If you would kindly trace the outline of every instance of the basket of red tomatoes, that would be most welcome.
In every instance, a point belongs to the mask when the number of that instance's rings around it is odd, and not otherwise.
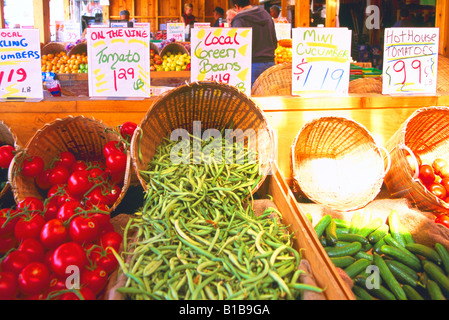
[[[436,215],[449,212],[449,128],[447,124],[449,120],[449,108],[444,106],[423,107],[415,111],[401,126],[386,144],[386,148],[391,154],[391,168],[385,178],[385,184],[392,197],[406,197],[412,205],[423,211],[432,212]]]
[[[0,214],[0,299],[30,299],[87,300],[98,299],[104,292],[109,276],[119,266],[113,251],[119,252],[123,237],[114,228],[110,214],[123,198],[129,185],[131,162],[128,148],[130,137],[121,134],[119,130],[105,126],[101,121],[81,116],[58,119],[37,131],[24,148],[17,152],[11,163],[9,175],[16,206],[3,209]]]
[[[2,121],[0,121],[0,208],[7,207],[14,203],[14,199],[13,199],[10,185],[8,181],[8,173],[9,167],[15,155],[16,151],[20,148],[19,143],[17,137],[10,127]]]

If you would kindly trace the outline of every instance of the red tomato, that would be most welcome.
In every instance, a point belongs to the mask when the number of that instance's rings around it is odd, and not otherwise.
[[[110,154],[106,159],[106,165],[109,170],[114,174],[114,173],[125,172],[127,163],[127,156],[124,152],[115,151]]]
[[[9,168],[11,162],[14,157],[14,153],[15,149],[13,146],[8,145],[4,145],[0,147],[0,168],[7,169]]]
[[[435,180],[435,174],[431,165],[423,164],[425,165],[421,165],[419,169],[419,177],[424,184],[427,185],[428,185],[434,182]]]
[[[54,249],[63,243],[67,241],[68,237],[68,232],[61,219],[53,219],[46,222],[46,223],[41,230],[40,237],[40,241],[45,247],[50,249]]]
[[[97,184],[103,181],[107,178],[107,174],[103,169],[96,167],[91,169],[88,172],[89,179],[93,182]]]
[[[17,275],[14,274],[10,272],[5,271],[1,271],[3,272],[0,272],[0,300],[14,300],[18,292],[18,290]]]
[[[443,225],[448,228],[449,228],[449,215],[445,214],[439,214],[435,219],[435,223],[437,223]]]
[[[26,197],[22,200],[18,202],[17,207],[17,208],[22,209],[26,209],[30,211],[38,211],[42,212],[44,210],[44,206],[43,201],[35,197],[29,196],[27,197]]]
[[[120,196],[121,192],[121,188],[116,184],[113,185],[113,186],[106,188],[105,192],[105,196],[107,200],[107,202],[106,204],[111,206],[117,201]]]
[[[72,153],[68,151],[64,151],[59,154],[57,158],[57,162],[56,160],[54,164],[55,167],[60,165],[64,166],[68,169],[71,170],[71,169],[73,165],[76,161],[75,155]]]
[[[108,144],[107,142],[103,148],[103,155],[106,159],[112,152],[119,151],[123,152],[124,150],[123,144],[121,142],[113,140],[114,141],[109,141]]]
[[[15,237],[20,241],[21,241],[27,238],[38,238],[40,234],[40,231],[46,221],[42,215],[37,213],[33,213],[29,215],[22,215],[19,219],[15,225],[14,232]]]
[[[12,251],[2,260],[1,267],[2,271],[5,271],[13,273],[17,275],[31,262],[29,256],[25,253],[21,251],[15,250],[16,251]]]
[[[109,223],[105,224],[100,231],[99,235],[100,237],[107,233],[115,231],[114,226],[110,221]]]
[[[44,219],[47,221],[58,218],[57,217],[57,215],[59,208],[58,199],[54,198],[50,198],[45,205],[44,210]]]
[[[443,178],[440,183],[443,187],[445,187],[447,193],[449,193],[449,178]]]
[[[430,192],[440,199],[445,199],[447,192],[445,188],[445,187],[438,183],[431,183],[428,188]]]
[[[95,222],[100,230],[101,230],[105,227],[110,223],[110,214],[106,213],[98,212],[96,212],[89,215],[89,218]]]
[[[67,189],[70,194],[76,197],[77,196],[81,196],[83,195],[92,188],[93,184],[89,179],[89,172],[84,170],[79,170],[81,171],[76,171],[72,173],[68,179],[67,184]]]
[[[2,209],[0,209],[0,236],[5,235],[7,235],[13,233],[14,229],[14,227],[18,219],[13,217],[17,214],[17,211],[12,209],[6,208]]]
[[[71,168],[71,172],[79,171],[82,170],[86,170],[88,167],[85,161],[81,160],[77,160],[72,166]]]
[[[63,184],[67,183],[67,181],[70,175],[69,169],[67,169],[67,167],[60,165],[55,167],[54,167],[51,172],[49,177],[49,181],[52,185]]]
[[[79,201],[75,200],[71,200],[66,202],[59,208],[57,215],[57,218],[61,220],[63,221],[61,222],[66,222],[69,218],[78,213],[78,209],[82,207]]]
[[[95,300],[96,299],[95,295],[92,291],[92,290],[86,287],[84,287],[76,291],[82,296],[82,299],[75,293],[73,292],[69,292],[65,293],[60,296],[59,300]]]
[[[51,258],[51,268],[54,273],[59,276],[66,276],[67,267],[72,266],[78,266],[80,273],[86,267],[87,261],[86,253],[82,247],[78,243],[74,242],[66,242],[55,249]]]
[[[45,250],[41,242],[33,238],[29,238],[24,240],[23,241],[18,248],[18,250],[27,254],[31,262],[42,262],[44,259],[45,254]]]
[[[14,236],[10,234],[5,234],[7,235],[1,235],[0,238],[0,255],[6,254],[8,251],[12,249],[17,247],[18,243],[18,241]]]
[[[42,263],[38,262],[32,262],[24,268],[18,277],[19,288],[21,292],[27,295],[31,295],[41,293],[43,290],[48,288],[50,280],[50,272],[48,268]]]
[[[50,280],[48,292],[49,293],[56,291],[63,290],[67,289],[67,287],[64,279],[62,279],[54,275],[50,275]]]
[[[123,139],[124,139],[129,142],[130,142],[133,135],[137,127],[137,124],[133,122],[127,121],[128,122],[124,122],[120,127],[120,133]]]
[[[94,220],[90,218],[85,218],[81,216],[77,216],[70,222],[69,229],[69,234],[72,240],[72,241],[76,242],[80,244],[86,244],[92,242],[98,236],[99,230],[98,226]]]
[[[103,205],[107,205],[108,201],[107,197],[103,194],[102,187],[100,186],[93,188],[85,197],[86,201],[86,207],[99,206]]]
[[[52,169],[47,169],[43,171],[35,177],[35,182],[36,186],[42,190],[48,190],[52,185],[49,180],[50,172],[51,174]]]
[[[98,268],[94,268],[96,269],[90,270],[86,269],[85,271],[81,273],[81,278],[80,280],[82,285],[92,290],[92,292],[96,295],[97,295],[106,287],[108,279],[108,274],[104,269]]]
[[[37,176],[39,174],[44,171],[44,162],[42,158],[38,156],[32,156],[24,159],[22,165],[21,172],[24,176],[33,178]]]
[[[90,251],[90,253],[89,257],[91,261],[96,267],[104,269],[108,274],[114,271],[117,266],[118,266],[118,262],[111,250],[105,250],[101,248],[96,247]]]
[[[122,236],[117,232],[113,231],[105,234],[101,236],[100,240],[100,244],[106,251],[108,247],[112,247],[117,253],[119,251],[122,241]]]
[[[123,185],[125,174],[126,171],[116,172],[118,173],[112,173],[111,170],[108,169],[104,170],[108,173],[110,180],[110,181],[112,184]]]

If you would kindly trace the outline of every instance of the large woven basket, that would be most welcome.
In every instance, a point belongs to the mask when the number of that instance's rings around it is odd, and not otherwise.
[[[190,55],[190,54],[186,47],[180,43],[174,42],[170,43],[169,43],[161,49],[160,54],[161,58],[162,57],[168,52],[173,53],[171,54],[176,54],[180,52],[182,54],[186,54]]]
[[[282,95],[291,95],[292,89],[292,62],[286,62],[271,67],[266,70],[257,78],[252,87],[251,94],[253,96]]]
[[[385,178],[385,184],[392,197],[405,197],[414,205],[422,211],[430,211],[437,215],[449,211],[449,204],[440,200],[426,189],[418,177],[417,164],[415,155],[419,156],[424,163],[432,163],[434,159],[438,158],[449,159],[449,107],[426,107],[416,110],[401,126],[391,138],[387,141],[386,146],[391,155],[391,169]]]
[[[69,151],[73,153],[77,159],[84,160],[102,160],[103,156],[102,151],[103,147],[108,141],[119,140],[119,134],[110,130],[106,131],[105,129],[111,129],[100,121],[90,118],[82,116],[69,116],[62,119],[57,119],[37,130],[33,137],[28,141],[23,150],[27,155],[34,156],[40,156],[47,167],[58,154],[64,151]],[[43,197],[34,183],[34,179],[23,176],[19,171],[19,155],[14,158],[10,168],[9,176],[15,200],[18,202],[28,196],[31,196],[43,199]],[[116,208],[123,198],[129,186],[131,171],[131,158],[128,150],[128,158],[126,171],[121,193],[118,199],[110,209],[112,211]]]
[[[338,211],[350,211],[362,208],[372,201],[381,190],[385,174],[389,169],[389,165],[385,167],[382,153],[383,147],[377,145],[373,137],[366,128],[354,121],[343,117],[321,117],[308,122],[300,130],[291,147],[291,165],[294,188],[314,202]]]
[[[78,43],[69,50],[67,55],[70,57],[70,56],[78,54],[83,54],[83,53],[87,54],[87,43],[86,41]]]
[[[5,123],[0,119],[0,146],[5,145],[9,145],[14,146],[16,150],[19,150],[21,146],[16,135],[12,129]],[[14,199],[12,195],[11,186],[9,180],[0,192],[0,207],[5,207],[9,204],[14,204]]]
[[[257,155],[262,178],[252,193],[256,192],[265,179],[271,168],[271,164],[275,157],[276,144],[273,130],[270,126],[262,110],[245,94],[234,87],[221,83],[209,81],[202,81],[183,85],[169,91],[158,97],[151,106],[135,132],[131,144],[131,155],[136,174],[143,188],[147,190],[147,184],[140,174],[140,170],[146,170],[149,162],[155,154],[155,150],[161,143],[164,138],[169,138],[171,133],[177,129],[183,129],[193,134],[194,122],[200,121],[202,135],[206,129],[228,129],[241,130],[241,134],[236,134],[236,138],[249,137],[252,147],[257,140]],[[248,139],[244,142],[248,146]]]
[[[381,94],[382,92],[382,79],[380,78],[358,78],[360,79],[356,79],[349,82],[348,93],[376,93]]]
[[[154,53],[158,55],[160,54],[160,51],[158,47],[155,43],[151,42],[150,43],[150,49],[154,50]]]
[[[53,42],[51,42],[45,45],[44,45],[41,51],[41,55],[56,54],[62,52],[63,52],[67,53],[67,50],[65,46],[61,43]]]

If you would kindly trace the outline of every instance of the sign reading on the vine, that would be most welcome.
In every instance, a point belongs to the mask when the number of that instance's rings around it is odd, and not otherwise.
[[[41,70],[41,57],[39,37],[39,29],[0,29],[0,100],[13,99],[43,99],[42,73]]]
[[[292,94],[302,96],[311,96],[345,95],[348,93],[350,70],[351,52],[351,30],[344,28],[318,28],[294,28],[292,34]]]
[[[383,69],[382,81],[383,85],[382,93],[394,95],[423,94],[436,94],[438,57],[439,28],[386,28],[384,36]]]
[[[137,98],[150,97],[150,29],[140,27],[138,28],[89,28],[87,32],[87,39],[89,72],[88,76],[89,86],[89,96],[94,97],[132,97]]]
[[[191,48],[192,52],[191,61],[191,82],[208,80],[225,83],[236,87],[241,91],[249,95],[251,91],[251,67],[252,45],[252,28],[193,28],[191,38]]]

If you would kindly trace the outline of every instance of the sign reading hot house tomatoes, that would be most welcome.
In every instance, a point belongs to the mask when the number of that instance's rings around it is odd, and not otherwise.
[[[252,28],[192,28],[191,45],[192,50],[191,63],[191,81],[205,81],[203,80],[222,82],[236,87],[241,91],[249,95],[251,91],[251,66],[252,44]]]
[[[87,37],[89,72],[88,78],[89,84],[89,97],[119,97],[144,98],[150,96],[150,33],[149,28],[88,28]]]
[[[0,29],[0,99],[43,99],[41,64],[41,57],[39,37],[39,29]]]

